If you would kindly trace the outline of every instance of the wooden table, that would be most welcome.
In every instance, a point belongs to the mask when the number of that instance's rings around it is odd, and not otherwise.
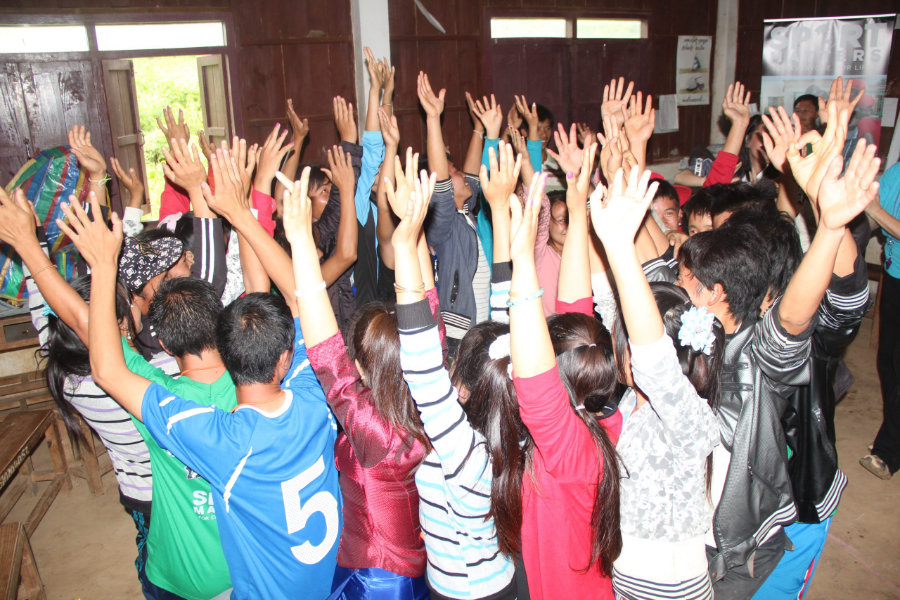
[[[24,478],[15,476],[20,470],[29,475],[33,492],[37,481],[50,481],[50,485],[42,494],[24,524],[25,533],[29,539],[63,486],[71,490],[71,482],[68,476],[65,458],[58,429],[56,425],[57,421],[52,410],[43,410],[22,412],[9,414],[0,419],[0,510],[0,523],[2,523],[28,486]],[[48,441],[53,467],[52,471],[34,471],[27,460],[45,437]]]
[[[14,600],[18,597],[24,597],[30,600],[44,600],[46,597],[43,585],[34,558],[29,540],[21,524],[17,522],[0,525],[0,600]]]

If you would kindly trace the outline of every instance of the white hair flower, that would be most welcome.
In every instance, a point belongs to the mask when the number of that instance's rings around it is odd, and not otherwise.
[[[678,341],[683,346],[690,346],[694,351],[698,351],[707,355],[711,354],[715,340],[713,328],[715,318],[713,314],[708,312],[707,308],[693,306],[681,315],[681,326],[678,332]]]

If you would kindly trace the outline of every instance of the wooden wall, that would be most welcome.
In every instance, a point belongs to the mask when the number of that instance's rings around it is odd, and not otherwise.
[[[737,79],[748,83],[754,99],[759,97],[762,68],[763,27],[765,19],[824,17],[833,16],[885,14],[898,8],[883,0],[857,0],[850,5],[839,0],[806,0],[802,2],[787,0],[755,0],[740,2],[736,75]],[[891,57],[888,67],[888,83],[900,81],[900,36],[895,28],[893,37]],[[885,157],[895,128],[882,128],[879,155]],[[886,95],[893,96],[900,96],[900,86],[896,83]]]

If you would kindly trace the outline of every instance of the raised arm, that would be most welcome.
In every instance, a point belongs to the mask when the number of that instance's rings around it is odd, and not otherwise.
[[[587,202],[590,185],[591,166],[596,155],[597,145],[592,143],[583,154],[578,176],[567,174],[568,184],[566,199],[569,219],[566,241],[563,247],[557,294],[557,300],[570,304],[583,299],[592,297],[589,250],[589,232]],[[596,196],[596,200],[600,200],[601,196]]]
[[[846,225],[859,214],[876,198],[879,185],[875,180],[881,161],[875,157],[876,146],[866,146],[865,140],[860,139],[843,177],[838,178],[844,163],[839,155],[833,157],[827,169],[818,192],[819,225],[809,249],[791,280],[778,307],[778,319],[789,334],[798,335],[806,330],[816,313],[831,279],[838,253],[847,232]]]
[[[68,133],[68,139],[70,147],[81,167],[86,170],[88,175],[89,191],[93,191],[99,198],[107,199],[107,189],[106,184],[108,180],[106,163],[99,151],[91,143],[91,133],[82,126],[75,125]]]
[[[339,190],[341,207],[335,252],[322,263],[322,274],[329,286],[333,283],[357,260],[358,236],[356,217],[354,206],[354,196],[356,184],[351,155],[337,146],[327,152],[329,166],[334,184]]]
[[[272,183],[285,155],[293,149],[297,152],[297,161],[299,161],[299,149],[295,148],[298,145],[294,142],[282,145],[288,133],[287,129],[280,131],[280,125],[276,124],[260,148],[257,164],[256,173],[253,184],[254,189],[263,194],[268,195],[272,193]],[[275,199],[278,213],[281,214],[280,199],[276,194]]]
[[[606,202],[598,206],[592,206],[591,215],[594,229],[603,243],[619,294],[619,303],[630,339],[635,345],[646,345],[656,341],[663,335],[663,324],[641,265],[635,245],[635,235],[642,223],[658,186],[655,182],[648,187],[650,171],[642,172],[639,180],[637,169],[632,169],[626,190],[623,171],[617,171]]]
[[[555,367],[556,361],[540,298],[543,292],[538,283],[534,255],[535,238],[537,234],[540,205],[547,174],[542,174],[533,183],[527,194],[524,207],[517,202],[511,202],[511,230],[510,255],[513,265],[509,304],[512,365],[516,377],[523,378],[539,375]]]
[[[292,136],[292,144],[287,159],[281,167],[280,171],[290,180],[294,180],[300,161],[300,157],[304,142],[309,133],[309,126],[307,118],[300,119],[294,110],[292,99],[288,98],[286,102],[287,116],[291,126]],[[283,194],[286,188],[278,180],[275,185],[274,198],[279,199],[283,198]],[[263,192],[268,195],[270,190]],[[271,187],[271,179],[269,183]]]
[[[722,111],[731,123],[731,127],[726,138],[722,151],[735,155],[739,154],[743,146],[743,141],[750,119],[750,92],[745,90],[744,86],[739,81],[729,85],[722,103]]]
[[[111,213],[112,231],[103,222],[96,196],[90,194],[92,220],[78,203],[62,206],[69,225],[58,218],[57,223],[62,231],[70,237],[82,256],[90,264],[92,274],[89,316],[90,359],[91,371],[94,381],[136,418],[141,421],[141,403],[150,381],[132,373],[126,366],[120,338],[120,331],[115,315],[115,304],[118,257],[123,237],[121,223],[116,213]]]
[[[474,100],[468,90],[465,93],[469,115],[473,125],[473,129],[463,166],[464,173],[473,173],[477,172],[481,163],[482,153],[485,141],[485,129],[482,121],[477,114]]]
[[[631,151],[636,159],[638,172],[642,172],[646,165],[646,156],[647,146],[655,126],[655,110],[652,106],[652,96],[648,94],[644,106],[642,92],[638,91],[636,95],[632,97],[628,108],[625,112],[624,127],[625,134],[628,138]]]
[[[499,142],[499,160],[492,148],[489,153],[490,173],[483,164],[480,169],[480,180],[483,192],[491,208],[493,232],[493,263],[503,263],[509,261],[509,243],[510,237],[509,206],[510,202],[518,202],[517,198],[513,196],[522,162],[522,154],[514,158],[512,146]]]
[[[380,109],[378,116],[385,147],[385,155],[377,181],[376,196],[378,215],[376,227],[376,237],[379,245],[378,249],[382,260],[386,267],[393,270],[394,266],[393,248],[390,243],[394,228],[394,215],[388,203],[386,187],[394,185],[394,164],[399,145],[399,129],[396,117],[388,114],[388,110]]]
[[[417,91],[420,102],[426,114],[427,144],[427,149],[429,169],[436,174],[439,181],[449,178],[449,165],[446,155],[446,150],[443,138],[440,118],[444,108],[446,89],[441,89],[437,95],[433,91],[427,74],[420,71],[417,80]]]

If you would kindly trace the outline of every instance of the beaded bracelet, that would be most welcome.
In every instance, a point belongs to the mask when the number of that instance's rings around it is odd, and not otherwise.
[[[507,306],[512,307],[530,302],[539,299],[544,293],[543,288],[539,288],[536,292],[530,295],[524,297],[518,300],[513,294],[510,294],[510,297],[507,301]]]
[[[306,290],[302,290],[302,291],[298,289],[294,291],[295,297],[299,299],[306,295],[322,290],[326,289],[326,283],[323,279],[320,283],[313,286]]]

